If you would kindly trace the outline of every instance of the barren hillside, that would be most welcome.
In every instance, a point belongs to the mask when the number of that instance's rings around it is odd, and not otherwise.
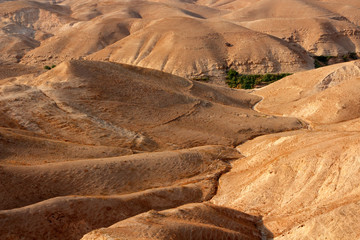
[[[218,84],[226,69],[233,68],[243,73],[295,72],[314,68],[312,56],[317,55],[343,56],[349,53],[359,52],[359,4],[355,1],[342,1],[270,0],[248,1],[244,0],[226,1],[149,1],[139,0],[127,2],[113,0],[101,1],[76,1],[72,0],[60,1],[0,1],[1,50],[1,62],[17,62],[40,66],[57,64],[65,60],[87,58],[94,60],[104,60],[152,68],[185,77],[209,76]]]
[[[359,227],[348,228],[350,223],[358,227],[359,197],[359,121],[359,100],[356,91],[360,75],[359,62],[353,62],[296,74],[257,91],[265,99],[256,107],[261,111],[278,115],[295,116],[311,123],[310,129],[270,135],[259,137],[242,145],[237,148],[246,158],[234,163],[231,171],[220,179],[219,192],[211,202],[224,206],[234,208],[249,214],[264,216],[264,223],[277,239],[356,239],[360,237]]]
[[[201,0],[197,1],[165,0],[148,1],[96,0],[0,0],[0,240],[33,240],[196,239],[360,239],[360,216],[360,136],[360,61],[356,60],[360,51],[360,3],[356,0]],[[232,89],[225,85],[225,74],[230,68],[244,74],[288,72],[293,74],[264,87],[250,90]]]
[[[198,208],[207,209],[203,204],[181,212],[182,207],[162,212],[149,212],[120,222],[110,227],[97,230],[85,235],[83,239],[108,239],[125,236],[131,239],[141,238],[146,239],[165,239],[169,236],[179,239],[200,239],[204,238],[215,239],[225,237],[232,239],[324,239],[356,239],[360,237],[358,229],[359,195],[359,118],[357,114],[357,94],[354,94],[360,74],[357,61],[296,74],[254,92],[264,98],[255,108],[268,114],[287,115],[298,117],[309,123],[308,129],[265,135],[238,146],[237,150],[246,157],[231,162],[231,170],[220,177],[217,193],[210,201],[215,207],[222,206],[221,215],[213,215],[213,209],[200,214]],[[244,221],[222,212],[230,211],[231,208],[258,218],[246,218],[254,222],[249,226],[255,226],[261,236],[256,236],[256,231],[248,229],[246,237],[241,235],[244,231]],[[302,115],[309,107],[313,94],[319,107],[313,112],[317,115]],[[340,101],[346,102],[347,106],[343,111],[337,110]],[[225,225],[218,225],[214,219],[224,219]],[[235,219],[240,226],[232,223]],[[231,232],[235,226],[237,231]],[[129,231],[129,226],[135,227]]]
[[[14,130],[2,129],[9,138],[21,139],[24,145],[40,148],[38,142],[47,142],[55,152],[59,148],[77,158],[81,156],[80,148],[85,156],[99,157],[103,151],[105,156],[131,152],[186,148],[210,144],[217,144],[235,146],[249,138],[268,133],[303,127],[304,123],[294,118],[279,118],[258,113],[250,108],[261,98],[237,90],[191,81],[158,71],[138,68],[114,63],[83,61],[70,61],[61,64],[55,68],[38,76],[29,75],[5,79],[0,87],[1,96],[0,100],[2,127]],[[24,155],[34,156],[34,161],[45,160],[38,151],[18,149],[19,142],[15,145],[5,141],[6,150],[3,154],[8,155],[6,159],[23,161]],[[67,154],[48,159],[46,161],[53,161],[57,158],[66,158]]]
[[[242,157],[233,147],[252,137],[306,127],[305,123],[295,118],[276,117],[256,112],[252,108],[261,98],[242,91],[188,80],[162,72],[114,63],[73,60],[60,64],[52,70],[2,79],[0,97],[1,117],[0,140],[1,202],[0,235],[2,239],[11,239],[15,237],[46,239],[79,239],[88,232],[99,227],[105,227],[127,218],[153,209],[160,210],[176,207],[187,203],[202,202],[210,199],[216,193],[218,177],[231,168],[228,161]],[[259,236],[256,226],[251,232]],[[255,222],[256,216],[249,222]]]
[[[336,123],[355,119],[360,117],[360,99],[357,93],[358,87],[360,83],[360,60],[347,63],[339,64],[319,69],[312,71],[295,74],[281,81],[275,83],[267,87],[256,92],[256,94],[261,95],[265,100],[257,105],[257,109],[261,111],[278,115],[294,116],[303,118],[317,124],[323,124]]]

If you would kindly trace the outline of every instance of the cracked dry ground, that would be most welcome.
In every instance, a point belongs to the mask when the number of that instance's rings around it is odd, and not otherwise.
[[[296,74],[251,94],[247,92],[191,81],[158,71],[112,63],[88,61],[68,61],[47,72],[2,79],[0,87],[0,160],[0,239],[251,239],[315,239],[319,237],[353,239],[359,237],[358,223],[359,199],[358,183],[359,161],[359,122],[352,106],[358,106],[356,96],[349,94],[358,80],[358,63],[354,62]],[[329,112],[339,101],[327,102],[325,91],[343,91],[341,98],[346,110]],[[308,98],[320,99],[310,115],[300,114]],[[319,87],[327,76],[334,76],[327,88]],[[331,114],[333,121],[326,122],[316,117]],[[292,95],[279,91],[284,81]],[[264,99],[257,107],[260,113],[252,109],[259,100]],[[350,223],[356,227],[348,231],[346,227]],[[303,86],[299,85],[299,79],[306,79]],[[307,121],[312,122],[309,130]]]

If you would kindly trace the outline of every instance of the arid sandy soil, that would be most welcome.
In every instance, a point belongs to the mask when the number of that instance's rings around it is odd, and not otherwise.
[[[337,56],[336,61],[344,61],[349,54],[360,53],[360,3],[355,0],[233,0],[197,1],[161,0],[157,1],[83,0],[0,1],[0,240],[31,240],[198,239],[360,239],[360,96],[360,60],[340,63],[314,69],[314,56]],[[229,89],[224,83],[226,70],[231,68],[246,73],[290,72],[294,74],[262,88],[251,90]],[[57,65],[46,71],[44,65]],[[210,77],[208,82],[200,77]]]
[[[243,91],[188,80],[162,72],[114,63],[72,60],[41,74],[35,73],[2,79],[0,100],[2,126],[0,130],[1,155],[0,194],[1,200],[0,237],[6,239],[12,239],[17,237],[47,239],[79,239],[90,230],[108,226],[122,220],[150,210],[162,210],[180,206],[184,204],[208,201],[216,194],[219,176],[231,169],[229,161],[243,157],[234,147],[250,138],[266,134],[304,128],[306,123],[295,118],[277,117],[260,113],[251,108],[262,98]],[[249,216],[252,232],[258,237],[260,230],[255,226],[258,218]],[[208,212],[207,207],[200,205],[201,211]],[[211,223],[216,229],[219,223]],[[217,211],[209,214],[221,214]]]
[[[257,105],[257,109],[263,112],[279,115],[294,116],[309,122],[310,130],[302,130],[259,137],[238,147],[238,150],[247,158],[234,162],[230,172],[221,178],[218,194],[212,199],[212,203],[223,206],[230,207],[249,214],[264,216],[264,223],[277,239],[356,239],[360,237],[359,227],[348,227],[359,225],[359,173],[360,169],[359,134],[359,95],[354,93],[360,80],[359,62],[351,62],[296,74],[257,91],[256,94],[263,96],[264,100]]]
[[[360,34],[359,28],[360,14],[358,1],[320,0],[260,0],[256,1],[240,0],[191,1],[171,0],[152,1],[138,0],[128,1],[108,0],[104,1],[86,0],[46,0],[28,1],[0,1],[0,46],[1,61],[7,63],[18,62],[40,66],[57,64],[65,60],[84,58],[95,60],[107,60],[160,70],[184,77],[211,76],[212,80],[219,83],[225,69],[232,67],[239,71],[251,73],[263,72],[293,72],[312,69],[314,65],[311,56],[315,55],[336,56],[358,51]]]

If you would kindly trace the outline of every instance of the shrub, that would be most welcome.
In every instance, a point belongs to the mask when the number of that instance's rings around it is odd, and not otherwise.
[[[353,59],[354,60],[358,59],[358,56],[356,52],[351,52],[350,54],[349,52],[349,57]]]
[[[49,70],[50,70],[56,67],[56,65],[52,65],[51,67],[47,65],[46,66],[45,64],[44,69]]]
[[[232,88],[236,88],[239,84],[240,82],[238,80],[239,73],[236,71],[232,69],[231,69],[227,72],[226,83]]]
[[[314,62],[314,68],[319,68],[324,66],[324,64],[321,64],[321,62],[315,59]]]
[[[318,56],[314,56],[315,62],[318,61],[319,64],[320,62],[320,65],[324,66],[328,65],[329,60],[333,58],[336,58],[336,56],[325,56],[322,55]]]
[[[327,56],[322,55],[318,56],[313,56],[314,60],[314,68],[317,68],[321,67],[326,66],[330,63],[328,63],[330,59],[335,58],[337,57],[333,56]]]
[[[240,74],[236,71],[232,69],[231,69],[227,72],[226,83],[227,83],[229,87],[234,88],[251,89],[258,85],[266,83],[264,84],[269,84],[292,74],[286,73],[272,74],[268,73],[264,75],[256,74]]]

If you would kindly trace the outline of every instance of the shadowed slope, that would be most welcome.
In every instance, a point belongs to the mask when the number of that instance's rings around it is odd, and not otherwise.
[[[205,186],[211,186],[210,182],[205,182],[193,183],[181,186],[174,186],[147,190],[132,194],[105,196],[70,196],[58,197],[21,208],[0,211],[0,235],[2,240],[12,240],[20,237],[24,239],[71,239],[78,240],[85,234],[94,229],[109,226],[117,222],[141,213],[152,210],[161,210],[176,207],[187,203],[204,201],[209,198],[207,192],[201,189]]]
[[[103,159],[77,161],[64,163],[48,164],[30,167],[14,166],[0,166],[0,172],[1,183],[0,192],[2,209],[18,208],[16,209],[0,211],[0,239],[12,239],[12,237],[19,237],[43,239],[79,239],[82,235],[95,228],[107,226],[121,220],[151,209],[162,209],[174,207],[191,202],[198,202],[208,200],[215,194],[216,190],[218,177],[229,168],[226,160],[242,157],[235,149],[218,146],[207,146],[174,152],[168,152],[154,153]],[[84,195],[83,197],[73,195]]]
[[[313,55],[322,56],[333,56],[344,55],[350,52],[359,52],[360,44],[358,40],[360,36],[359,26],[348,22],[349,21],[333,19],[338,17],[334,16],[333,18],[314,17],[310,18],[279,18],[263,19],[245,22],[242,22],[241,25],[254,30],[275,36],[288,42],[292,45],[301,47],[302,48]]]
[[[71,161],[77,159],[84,159],[119,156],[124,155],[129,155],[133,153],[131,149],[113,146],[98,146],[82,144],[78,144],[54,139],[46,135],[34,133],[30,131],[22,130],[11,128],[0,128],[0,161],[4,164],[13,164],[28,165],[64,161]]]
[[[216,146],[214,147],[202,147],[198,149],[188,150],[184,150],[181,152],[168,152],[145,154],[139,154],[130,156],[59,163],[55,163],[33,166],[1,166],[1,170],[2,194],[0,195],[2,198],[0,208],[5,209],[20,207],[58,196],[73,195],[102,195],[121,194],[135,192],[151,188],[168,186],[178,183],[184,184],[188,181],[193,181],[196,179],[205,179],[207,174],[224,171],[227,165],[218,159],[233,158],[240,155],[233,149]],[[195,178],[181,183],[181,179],[191,178]]]
[[[207,239],[263,239],[266,235],[261,222],[261,218],[254,217],[234,210],[216,206],[208,203],[203,204],[188,204],[175,209],[171,209],[159,212],[155,211],[151,211],[125,220],[111,226],[109,228],[96,230],[84,236],[82,240],[105,239],[107,240],[116,238],[119,239]]]
[[[1,65],[0,63],[0,84],[8,80],[3,80],[7,78],[15,77],[28,74],[39,74],[43,71],[40,69],[35,67],[23,65],[21,64],[5,64]]]

